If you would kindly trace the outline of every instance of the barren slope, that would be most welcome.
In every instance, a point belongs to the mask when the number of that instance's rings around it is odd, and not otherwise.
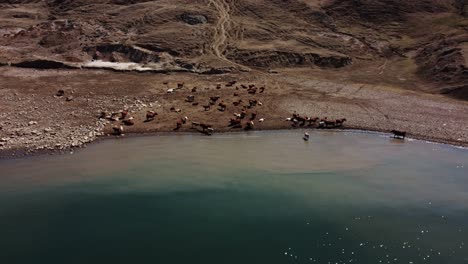
[[[229,120],[237,113],[244,111],[255,121],[254,129],[273,129],[298,127],[284,120],[293,113],[332,120],[347,118],[345,127],[380,131],[403,130],[413,137],[468,146],[468,102],[449,98],[468,99],[468,6],[465,0],[428,0],[414,1],[392,0],[92,0],[0,0],[0,129],[0,158],[3,151],[76,148],[121,126],[129,133],[174,131],[175,124],[183,118],[210,125],[217,131],[239,131],[246,128],[245,122],[235,127],[229,126]],[[158,112],[156,120],[145,122],[147,111]],[[188,123],[176,131],[196,131]],[[173,93],[167,93],[180,84],[182,88]],[[122,120],[115,120],[115,115],[122,115]],[[212,100],[217,97],[222,107]],[[130,112],[123,118],[124,108]]]
[[[363,74],[358,70],[367,67],[383,67],[382,76],[369,76],[370,80],[377,82],[393,82],[392,77],[402,76],[416,89],[449,94],[462,98],[467,98],[468,72],[466,66],[468,35],[467,0],[438,0],[416,1],[388,0],[177,0],[150,1],[146,0],[51,0],[37,1],[5,0],[0,3],[0,64],[21,63],[17,66],[51,68],[68,66],[75,67],[108,67],[116,69],[167,71],[187,71],[203,73],[220,73],[231,71],[254,69],[265,70],[272,68],[312,67],[340,69],[339,74],[353,76]],[[93,59],[111,62],[134,62],[131,66],[93,63],[89,64]],[[48,59],[61,63],[47,63]]]

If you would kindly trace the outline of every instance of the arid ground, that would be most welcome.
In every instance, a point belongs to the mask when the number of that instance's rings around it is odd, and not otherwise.
[[[256,113],[253,129],[281,129],[294,128],[292,122],[286,121],[295,111],[301,116],[325,118],[332,120],[347,118],[343,127],[380,131],[400,130],[415,138],[468,146],[468,2],[463,0],[404,1],[400,0],[268,0],[161,0],[157,1],[87,0],[0,1],[0,2],[0,152],[6,155],[46,150],[75,148],[113,132],[113,127],[124,127],[123,133],[184,132],[201,131],[198,126],[192,127],[192,122],[211,125],[215,132],[243,131],[252,113]],[[248,115],[239,127],[229,127],[229,120],[244,109]],[[124,120],[112,121],[107,116],[128,109],[129,113]],[[147,110],[158,114],[153,121],[145,122]],[[175,132],[177,121],[188,116],[188,122]],[[212,97],[220,98],[205,112]],[[219,103],[227,105],[225,111],[220,111]],[[189,95],[194,95],[194,102],[186,102]],[[257,105],[250,107],[249,100],[257,100]],[[309,127],[295,126],[301,130]]]

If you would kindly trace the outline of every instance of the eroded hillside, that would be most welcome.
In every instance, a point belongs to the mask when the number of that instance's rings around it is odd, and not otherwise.
[[[162,0],[155,1],[141,0],[74,0],[14,1],[0,1],[0,64],[24,67],[53,68],[62,67],[111,68],[115,70],[161,71],[184,71],[202,73],[220,73],[238,71],[281,69],[305,67],[323,70],[323,74],[346,76],[351,80],[396,84],[404,88],[448,94],[460,98],[468,99],[468,2],[463,0],[437,0],[415,1],[389,0]]]

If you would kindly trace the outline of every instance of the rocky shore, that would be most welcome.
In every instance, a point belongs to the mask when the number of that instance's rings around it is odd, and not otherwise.
[[[406,131],[409,137],[463,146],[468,146],[468,103],[439,95],[432,95],[404,90],[395,87],[348,82],[344,83],[324,78],[318,79],[307,76],[298,71],[285,74],[251,73],[215,75],[177,74],[162,75],[83,70],[36,70],[8,67],[0,69],[0,94],[0,158],[37,153],[74,150],[113,133],[112,127],[122,125],[125,135],[155,133],[175,133],[198,132],[192,127],[191,122],[209,124],[217,133],[244,131],[245,127],[239,128],[229,126],[229,120],[246,108],[246,115],[256,114],[253,130],[293,129],[291,122],[284,121],[295,112],[303,116],[333,119],[347,118],[346,124],[338,129],[357,129],[386,132],[395,129]],[[103,113],[118,113],[127,109],[130,126],[120,120],[114,121],[98,117]],[[147,110],[159,113],[153,121],[145,123]],[[209,103],[211,97],[220,97],[207,112],[202,107]],[[264,87],[264,92],[250,93],[247,86]],[[187,116],[188,122],[175,131],[178,121]],[[252,107],[245,108],[253,99],[261,103]],[[219,101],[228,107],[222,112],[218,106]],[[194,102],[187,102],[187,96],[194,96]],[[297,127],[301,129],[313,129],[308,127]],[[228,85],[234,81],[237,85]],[[178,84],[184,84],[178,89]]]

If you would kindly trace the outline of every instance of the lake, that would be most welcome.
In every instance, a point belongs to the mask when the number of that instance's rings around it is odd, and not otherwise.
[[[309,143],[302,140],[302,131],[277,131],[237,134],[151,136],[105,140],[73,154],[42,156],[0,161],[0,263],[293,263],[468,263],[468,149],[413,140],[399,141],[382,134],[358,132],[311,132]]]

